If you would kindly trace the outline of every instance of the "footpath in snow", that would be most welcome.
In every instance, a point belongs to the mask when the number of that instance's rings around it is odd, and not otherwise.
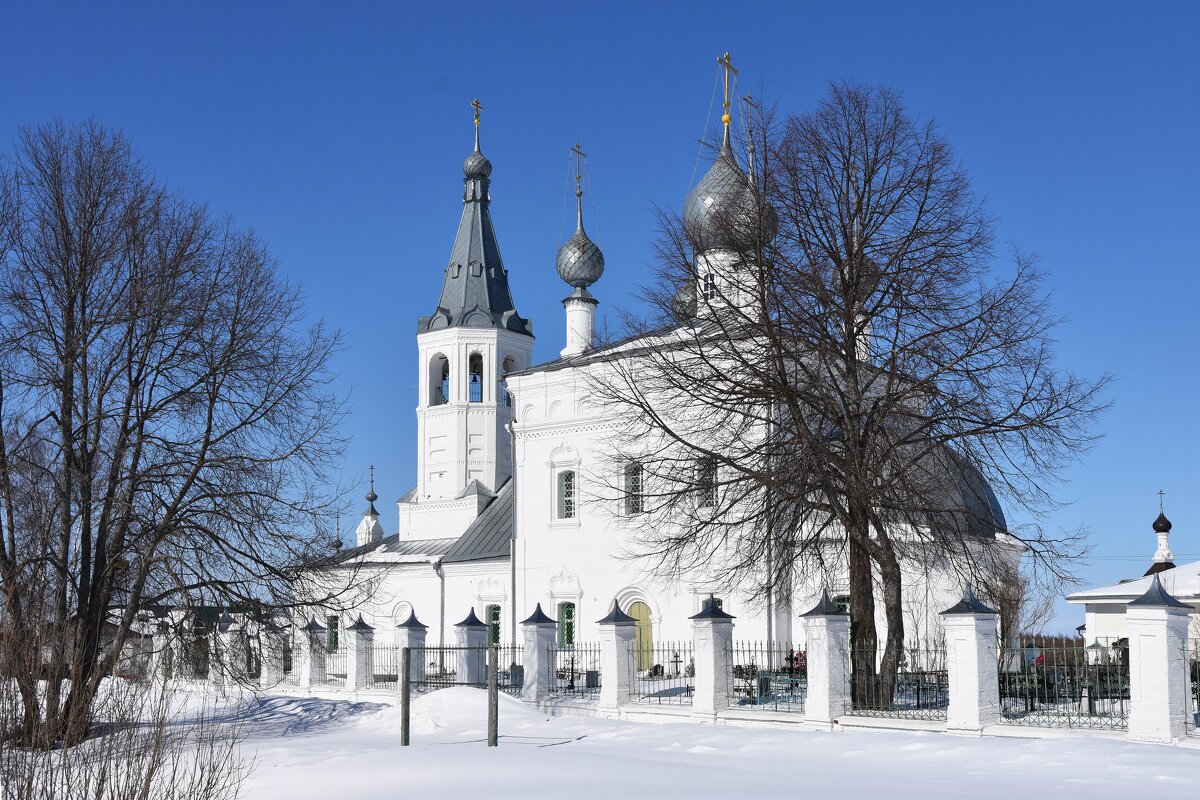
[[[1135,744],[1085,735],[1051,739],[964,738],[929,733],[756,730],[724,726],[637,723],[570,717],[550,717],[511,698],[501,696],[500,748],[486,748],[486,693],[462,687],[439,691],[413,701],[412,747],[400,748],[398,707],[327,699],[268,696],[255,699],[243,746],[257,755],[258,764],[246,787],[246,800],[392,800],[403,797],[629,800],[644,798],[826,797],[901,800],[1052,798],[1121,799],[1149,796],[1159,799],[1197,797],[1200,788],[1200,749]]]

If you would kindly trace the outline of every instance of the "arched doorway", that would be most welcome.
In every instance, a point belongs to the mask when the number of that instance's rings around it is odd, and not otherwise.
[[[636,601],[630,604],[627,613],[636,620],[635,648],[637,669],[642,670],[649,669],[653,661],[653,636],[650,607],[642,601]]]

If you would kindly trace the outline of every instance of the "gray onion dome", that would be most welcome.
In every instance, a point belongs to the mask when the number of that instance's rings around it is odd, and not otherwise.
[[[582,220],[582,191],[578,187],[576,191],[577,205],[577,228],[573,235],[559,248],[556,259],[556,269],[561,279],[572,287],[585,288],[599,280],[603,273],[605,264],[603,253],[585,232]]]
[[[603,253],[587,235],[581,225],[570,239],[559,248],[556,260],[556,268],[561,279],[572,287],[585,288],[596,282],[602,276],[605,264]]]
[[[463,172],[466,179],[484,179],[489,177],[492,171],[492,163],[477,148],[473,153],[468,156],[463,163]]]
[[[729,135],[727,130],[717,157],[708,171],[685,199],[683,219],[686,233],[698,251],[702,252],[718,248],[741,249],[754,245],[755,220],[759,219],[758,204],[755,191],[748,178],[737,163],[729,143]],[[772,207],[764,206],[760,221],[762,243],[769,242],[776,234],[778,227],[777,215]]]

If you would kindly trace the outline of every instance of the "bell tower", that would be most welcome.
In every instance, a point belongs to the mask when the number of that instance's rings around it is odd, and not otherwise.
[[[445,272],[441,295],[433,313],[418,320],[419,379],[418,416],[418,483],[414,495],[405,498],[401,510],[401,534],[417,538],[436,538],[461,534],[456,525],[444,526],[445,515],[439,516],[438,530],[420,530],[415,506],[457,505],[456,500],[481,507],[513,473],[507,427],[514,414],[503,382],[506,373],[529,367],[533,341],[532,325],[516,312],[490,214],[489,188],[492,165],[479,148],[479,117],[482,106],[474,100],[475,148],[463,163],[464,184],[463,211]],[[405,526],[406,504],[408,508],[411,526]]]

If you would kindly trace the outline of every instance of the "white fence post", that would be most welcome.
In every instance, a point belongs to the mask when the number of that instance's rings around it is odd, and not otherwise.
[[[550,651],[557,643],[557,622],[545,614],[539,602],[533,614],[522,622],[523,645],[524,679],[521,695],[522,700],[535,703],[547,699],[551,693],[551,686],[556,677],[551,674],[555,667]]]
[[[612,609],[606,617],[598,621],[599,627],[601,669],[601,690],[598,704],[600,708],[614,710],[627,701],[634,678],[634,657],[632,650],[636,637],[636,620],[622,611],[615,600]]]
[[[457,652],[457,668],[456,683],[482,686],[486,679],[486,650],[487,625],[479,620],[472,608],[466,618],[455,626],[456,645],[460,648]]]
[[[411,682],[419,683],[424,681],[427,662],[428,658],[425,650],[427,627],[416,618],[415,611],[410,610],[410,614],[407,619],[396,626],[396,636],[398,667],[399,671],[404,648],[410,648],[409,678]],[[403,693],[402,676],[398,675],[397,690]],[[442,655],[440,649],[437,654]]]
[[[961,601],[941,613],[945,635],[949,692],[946,731],[979,735],[986,726],[997,723],[1000,717],[998,634],[998,613],[979,601],[968,586]]]
[[[728,660],[728,651],[732,644],[734,617],[719,608],[711,596],[702,611],[691,617],[693,636],[693,655],[695,662],[695,693],[693,701],[693,713],[715,718],[716,713],[729,706],[731,691],[731,680]]]
[[[261,668],[259,681],[261,686],[274,686],[282,682],[284,677],[284,660],[286,641],[283,629],[273,621],[268,620],[260,630],[260,662]]]
[[[374,667],[373,658],[374,628],[365,622],[360,614],[355,622],[346,628],[351,637],[347,651],[347,671],[345,685],[346,691],[359,691],[373,682]]]
[[[301,630],[299,656],[299,673],[298,684],[300,688],[309,689],[315,684],[323,684],[326,680],[326,658],[325,635],[328,630],[313,617]]]
[[[832,603],[825,590],[816,606],[802,616],[806,638],[807,693],[805,703],[805,722],[829,727],[846,709],[849,697],[849,616]]]
[[[169,680],[173,675],[174,666],[173,661],[173,637],[169,622],[158,622],[152,638],[151,669],[151,678],[163,681]]]
[[[1155,575],[1150,587],[1143,595],[1127,604],[1125,612],[1129,637],[1129,652],[1130,710],[1128,728],[1128,738],[1150,742],[1172,742],[1186,736],[1185,714],[1187,710],[1188,676],[1185,648],[1191,607],[1177,600],[1162,587],[1159,577]]]
[[[225,612],[218,619],[215,654],[210,658],[209,679],[214,685],[221,685],[227,682],[236,683],[244,676],[245,659],[243,641],[243,634],[241,626],[232,616]]]

